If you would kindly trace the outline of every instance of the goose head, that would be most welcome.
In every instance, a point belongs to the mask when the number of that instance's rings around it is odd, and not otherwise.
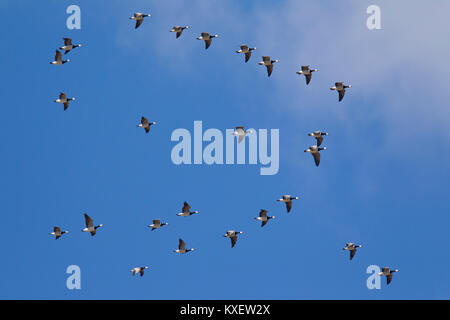
[[[216,38],[220,35],[217,34],[213,36],[210,36]]]

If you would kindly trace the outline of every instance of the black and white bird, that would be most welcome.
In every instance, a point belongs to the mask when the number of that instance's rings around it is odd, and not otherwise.
[[[138,272],[142,278],[143,274],[144,276],[144,271],[149,268],[147,267],[149,266],[146,266],[142,267],[136,267],[132,269],[131,270],[133,276],[137,274]]]
[[[66,54],[71,51],[71,50],[75,48],[83,46],[81,44],[73,45],[72,43],[72,39],[70,38],[63,38],[64,42],[64,46],[63,46],[58,49],[63,50],[65,50],[65,53],[63,54]]]
[[[305,75],[306,81],[307,86],[310,83],[312,75],[312,72],[316,72],[319,70],[317,69],[310,69],[309,66],[301,66],[301,70],[296,72],[296,73],[301,75]]]
[[[245,62],[248,62],[251,56],[252,51],[257,49],[255,48],[257,47],[249,48],[248,45],[241,45],[240,48],[240,50],[237,50],[236,53],[244,53],[245,55]]]
[[[50,64],[57,65],[61,65],[67,62],[70,62],[70,59],[62,60],[62,53],[60,51],[56,50],[55,59],[55,60],[50,62]]]
[[[64,93],[60,93],[59,98],[53,101],[57,103],[62,103],[64,106],[64,110],[66,110],[69,106],[70,101],[76,100],[75,99],[74,97],[70,98],[67,98],[67,95]]]
[[[319,131],[315,131],[307,135],[314,137],[317,141],[317,146],[320,146],[322,144],[323,140],[323,136],[328,135],[328,133]]]
[[[268,216],[267,213],[268,211],[264,209],[261,209],[258,217],[255,217],[255,219],[262,222],[261,225],[262,228],[270,219],[274,219],[276,217],[274,216]]]
[[[200,212],[196,211],[191,212],[190,209],[191,208],[189,204],[185,201],[181,211],[180,213],[177,213],[177,216],[182,216],[186,217],[195,214],[200,214],[198,213]]]
[[[152,231],[166,225],[168,225],[168,223],[160,223],[162,222],[158,219],[154,219],[152,224],[151,224],[147,226],[153,228],[151,229]]]
[[[263,56],[263,61],[259,62],[258,64],[266,66],[267,70],[268,77],[270,77],[272,73],[273,69],[273,63],[276,63],[280,61],[278,60],[271,60],[270,56]]]
[[[358,247],[359,248],[363,246],[361,245],[356,245],[353,243],[346,243],[346,246],[342,249],[345,250],[349,250],[350,252],[350,259],[351,261],[356,253]]]
[[[97,225],[99,226],[94,226],[92,218],[90,218],[86,213],[84,214],[85,220],[86,228],[82,229],[82,232],[90,232],[91,236],[93,236],[96,234],[96,230],[101,227],[103,226],[103,224]]]
[[[320,163],[320,151],[328,149],[325,147],[319,147],[316,145],[314,145],[303,151],[306,152],[311,153],[314,159],[316,166],[318,167]]]
[[[387,286],[392,281],[392,277],[394,272],[399,272],[399,270],[398,269],[392,270],[388,267],[383,267],[382,270],[383,271],[377,274],[381,276],[386,276],[387,280]]]
[[[188,26],[175,26],[169,31],[172,32],[176,32],[176,38],[179,38],[181,35],[183,31],[183,30],[191,28]]]
[[[213,38],[217,38],[218,37],[217,33],[216,35],[211,35],[208,33],[202,32],[200,37],[196,38],[199,40],[204,40],[205,42],[205,49],[208,49],[212,42],[212,41]]]
[[[243,234],[243,232],[241,231],[228,230],[224,236],[225,237],[229,237],[231,240],[231,247],[232,249],[235,245],[237,241],[237,235],[239,234]]]
[[[238,126],[240,127],[236,127],[234,133],[233,131],[232,135],[238,136],[238,143],[240,143],[245,137],[248,133],[250,133],[255,132],[252,129],[244,130],[244,127],[242,126]]]
[[[174,250],[174,252],[184,254],[191,251],[194,251],[194,248],[186,249],[186,245],[184,241],[180,238],[179,237],[179,242],[178,249],[176,250]]]
[[[334,90],[338,91],[339,95],[339,101],[343,101],[342,100],[345,94],[346,88],[350,88],[353,86],[349,85],[344,85],[343,82],[336,82],[334,87],[331,87],[330,90]]]
[[[61,228],[56,226],[55,226],[53,230],[55,230],[49,235],[53,235],[55,236],[55,240],[56,240],[62,236],[62,234],[65,234],[70,232],[68,231],[61,231]]]
[[[145,17],[151,17],[151,14],[135,13],[134,14],[132,17],[128,18],[136,21],[135,29],[137,29],[142,23]]]
[[[156,122],[149,122],[148,119],[142,116],[141,119],[141,123],[136,126],[144,128],[146,133],[148,133],[150,130],[150,126],[156,124]]]
[[[298,197],[293,197],[289,195],[283,195],[282,198],[281,198],[276,201],[283,202],[286,204],[287,213],[289,213],[291,211],[292,205],[292,200],[297,200],[300,198]]]

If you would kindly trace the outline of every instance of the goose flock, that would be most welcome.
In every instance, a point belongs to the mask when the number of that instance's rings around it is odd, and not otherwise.
[[[320,131],[315,131],[307,135],[316,139],[316,144],[303,151],[312,154],[316,166],[319,167],[321,155],[320,151],[326,150],[326,147],[320,147],[328,133]],[[56,51],[55,59],[49,64],[60,66],[72,60],[69,59],[63,60],[61,50],[63,50],[66,55],[74,49],[83,45],[81,44],[72,45],[72,38],[63,38],[65,44]],[[96,235],[99,228],[103,227],[103,224],[95,225],[93,219],[84,212],[85,226],[81,231],[90,233],[92,237]],[[273,71],[274,65],[280,61],[277,59],[273,59],[269,56],[262,56],[262,61],[258,62],[259,65],[264,65],[267,70],[267,76],[270,77]],[[338,102],[342,101],[344,97],[346,89],[351,88],[351,85],[346,85],[342,82],[335,82],[335,86],[329,88],[338,92]],[[285,203],[287,213],[291,212],[293,204],[293,200],[298,200],[299,196],[283,195],[276,201]],[[310,84],[312,77],[312,73],[318,71],[318,69],[310,69],[309,65],[304,65],[296,74],[305,75],[306,85]],[[258,217],[253,218],[261,223],[261,227],[265,226],[269,220],[275,219],[275,216],[269,216],[267,209],[261,209]],[[175,215],[182,217],[189,217],[193,215],[199,214],[199,210],[191,211],[191,206],[185,201],[180,212]],[[135,20],[135,29],[139,28],[147,17],[151,17],[151,14],[147,14],[136,12],[128,19]],[[244,44],[235,52],[245,54],[245,64],[250,60],[252,53],[256,48]],[[205,41],[205,50],[211,46],[213,39],[218,37],[218,34],[211,35],[209,32],[203,32],[197,39]],[[232,134],[238,138],[238,143],[242,142],[247,134],[252,132],[252,130],[245,130],[243,126],[237,126]],[[227,230],[224,236],[231,239],[231,248],[234,248],[238,239],[238,235],[242,235],[244,231]],[[400,271],[389,267],[383,267],[378,274],[380,276],[386,276],[388,285],[392,280],[393,273]],[[68,98],[66,93],[60,93],[59,98],[53,101],[64,105],[64,110],[68,109],[70,101],[76,100],[74,97]],[[186,249],[186,242],[180,238],[178,240],[178,249],[173,250],[176,253],[184,254],[194,251],[194,248]],[[363,247],[354,243],[347,243],[343,249],[350,252],[350,260],[354,259],[357,249]],[[137,126],[143,128],[148,134],[151,126],[156,124],[156,122],[150,122],[146,117],[142,116],[140,122]],[[154,219],[148,227],[153,231],[169,225],[167,222],[163,222],[159,219]],[[62,231],[60,226],[55,226],[50,234],[57,240],[64,235],[69,233],[69,231]],[[176,32],[176,38],[180,37],[184,30],[191,28],[188,26],[173,26],[170,32]],[[148,266],[139,266],[131,269],[132,276],[138,274],[142,277]]]

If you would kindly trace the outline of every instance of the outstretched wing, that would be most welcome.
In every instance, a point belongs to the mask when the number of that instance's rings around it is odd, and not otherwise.
[[[356,253],[356,249],[352,249],[354,250],[350,250],[350,260],[352,260]]]
[[[305,74],[306,82],[307,85],[310,83],[312,75],[310,74]]]
[[[212,42],[212,39],[209,39],[205,40],[205,49],[208,49]]]
[[[288,214],[291,210],[292,206],[292,201],[288,201],[287,203],[286,201],[286,206]]]
[[[60,93],[59,98],[59,99],[64,100],[62,99],[66,99],[67,95],[64,93]]]
[[[388,274],[390,275],[387,275],[387,284],[391,284],[390,283],[392,280],[392,274]]]
[[[182,33],[182,30],[178,31],[176,33],[176,38],[179,38]]]
[[[317,142],[317,146],[320,146],[322,144],[323,140],[323,136],[320,136],[316,138]]]
[[[141,18],[142,19],[137,19],[136,22],[135,29],[136,29],[143,23],[143,19]]]
[[[267,217],[267,212],[269,211],[262,209],[261,210],[259,214],[260,217]]]
[[[62,53],[60,51],[56,50],[55,59],[55,61],[60,61],[62,58]]]
[[[273,70],[273,64],[268,65],[267,66],[266,65],[267,69],[268,76],[269,78]]]
[[[180,237],[179,242],[179,247],[178,245],[179,250],[185,250],[185,243]]]
[[[248,62],[251,56],[251,51],[249,51],[245,53],[245,62]]]
[[[231,241],[231,247],[233,248],[235,245],[237,241],[237,236],[232,236],[234,237],[230,237]]]
[[[85,213],[84,215],[85,219],[86,227],[93,227],[93,222],[92,218],[91,218]]]
[[[148,125],[148,119],[142,116],[141,119],[141,124],[144,125]]]
[[[191,208],[189,204],[185,201],[183,206],[182,208],[182,212],[184,213],[188,213],[190,212],[190,208]]]
[[[267,220],[263,221],[262,222],[261,227],[263,227],[267,222]]]
[[[320,162],[320,153],[318,152],[313,153],[311,154],[313,155],[316,166],[319,166]]]
[[[72,45],[72,39],[70,38],[63,38],[65,46],[69,46]]]
[[[69,102],[66,102],[62,105],[64,105],[64,110],[66,110],[69,106]]]
[[[339,95],[339,101],[343,101],[342,100],[345,94],[345,89],[341,90],[338,91]]]
[[[153,224],[158,225],[160,224],[160,220],[158,219],[154,220],[153,219]]]

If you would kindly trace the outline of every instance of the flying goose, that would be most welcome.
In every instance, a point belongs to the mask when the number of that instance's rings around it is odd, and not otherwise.
[[[212,38],[215,38],[219,36],[217,34],[212,36],[208,33],[202,32],[200,37],[196,38],[199,40],[204,40],[205,42],[205,49],[208,49],[211,44],[212,40]]]
[[[328,133],[319,131],[315,131],[307,135],[312,136],[317,140],[317,146],[319,146],[321,145],[323,141],[323,137],[324,135],[328,135]]]
[[[251,51],[256,50],[256,48],[249,48],[248,45],[241,45],[240,48],[240,50],[237,50],[236,53],[244,53],[245,55],[245,63],[246,61],[247,63],[251,56]]]
[[[90,232],[92,237],[93,236],[96,234],[97,227],[98,228],[103,226],[103,224],[97,225],[99,226],[94,226],[92,218],[90,218],[85,212],[84,216],[85,218],[86,228],[82,229],[82,232]]]
[[[351,261],[356,253],[357,249],[358,248],[363,246],[361,245],[356,245],[353,243],[346,243],[346,246],[342,249],[345,250],[349,250],[350,252],[350,259]]]
[[[65,53],[63,54],[66,54],[72,50],[73,49],[77,47],[81,47],[82,46],[81,44],[73,45],[72,43],[72,39],[70,38],[63,38],[64,42],[64,46],[63,46],[58,49],[63,50],[65,50]]]
[[[176,250],[174,250],[174,252],[184,254],[190,251],[194,251],[194,248],[188,249],[185,248],[185,246],[186,246],[184,241],[180,238],[179,237],[179,242],[178,249]]]
[[[245,138],[246,134],[254,132],[252,129],[244,130],[244,127],[242,126],[238,126],[240,127],[236,127],[234,133],[233,131],[232,135],[238,136],[238,143],[239,143]]]
[[[231,248],[233,248],[237,241],[237,236],[238,234],[242,234],[244,233],[240,231],[228,230],[224,236],[225,237],[229,237],[231,240]]]
[[[59,98],[59,99],[53,101],[57,103],[62,103],[64,106],[64,110],[66,110],[69,106],[70,101],[75,100],[75,98],[67,98],[67,95],[64,93],[60,93]]]
[[[169,31],[172,32],[176,32],[176,38],[179,38],[181,35],[184,29],[189,29],[189,26],[183,26],[185,27],[179,26],[175,26]]]
[[[70,62],[70,59],[64,60],[62,60],[62,53],[60,51],[56,50],[55,59],[54,61],[50,62],[50,64],[59,65],[61,65],[67,62]]]
[[[190,208],[191,208],[189,204],[185,201],[183,207],[182,206],[182,211],[181,213],[177,213],[177,216],[182,216],[186,217],[194,214],[198,214],[200,212],[196,211],[190,212]]]
[[[56,226],[55,226],[53,230],[55,230],[49,235],[53,235],[55,236],[55,240],[56,240],[62,236],[62,234],[69,233],[69,231],[61,231],[61,228]]]
[[[309,147],[308,149],[304,150],[304,152],[308,152],[312,154],[313,155],[316,166],[318,167],[320,163],[320,153],[319,151],[325,150],[328,148],[324,147],[321,148],[316,145],[313,146]]]
[[[267,69],[268,76],[269,78],[273,70],[273,63],[276,63],[280,61],[278,60],[271,60],[270,56],[263,56],[263,61],[262,61],[257,64],[264,65],[265,65]]]
[[[292,197],[289,195],[283,195],[282,198],[281,198],[276,201],[283,202],[286,204],[287,213],[289,213],[291,211],[292,205],[292,200],[297,200],[300,198],[298,197]]]
[[[394,272],[398,272],[400,271],[396,269],[391,271],[389,267],[383,267],[382,270],[383,271],[377,274],[381,276],[386,276],[387,278],[387,284],[389,284],[392,280],[392,276]]]
[[[147,118],[146,118],[142,116],[141,119],[141,124],[138,124],[137,127],[141,127],[144,128],[146,133],[148,133],[150,131],[150,127],[151,125],[155,125],[156,123],[157,122],[153,122],[149,123]]]
[[[147,227],[151,227],[153,229],[151,229],[152,231],[161,227],[165,225],[168,225],[168,223],[161,223],[159,219],[155,219],[157,220],[153,220],[153,224],[152,224]]]
[[[274,216],[267,216],[267,210],[261,209],[260,214],[259,212],[259,217],[254,218],[262,222],[261,227],[262,227],[267,223],[269,219],[273,219],[276,217]]]
[[[337,90],[339,94],[339,100],[340,102],[343,98],[345,94],[345,90],[346,88],[350,88],[353,86],[349,85],[343,85],[343,82],[336,82],[334,87],[331,87],[330,90]]]
[[[312,75],[312,72],[316,72],[319,70],[317,69],[310,69],[309,66],[301,66],[301,70],[296,72],[296,73],[301,75],[301,74],[305,75],[306,81],[307,86],[310,83]]]
[[[142,23],[145,17],[151,17],[151,14],[135,13],[134,14],[134,15],[128,19],[136,20],[135,30],[136,29],[142,24]]]
[[[145,269],[148,269],[148,266],[143,266],[145,267],[136,267],[132,269],[131,270],[133,276],[137,274],[138,273],[140,273],[141,278],[144,274]]]

